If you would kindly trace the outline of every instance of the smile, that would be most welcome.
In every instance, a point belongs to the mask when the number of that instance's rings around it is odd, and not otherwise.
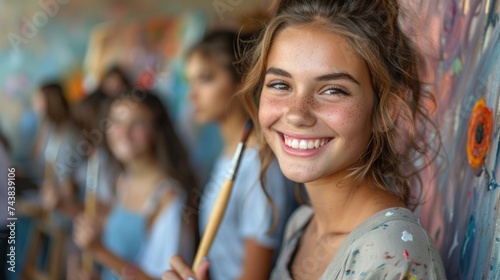
[[[310,139],[312,138],[307,139],[303,139],[293,138],[289,136],[282,134],[284,141],[285,145],[293,149],[302,150],[309,150],[321,148],[323,146],[333,139],[334,138],[324,138]]]

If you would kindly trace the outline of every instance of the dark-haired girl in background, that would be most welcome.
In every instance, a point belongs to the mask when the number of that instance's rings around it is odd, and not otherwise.
[[[74,211],[72,202],[77,199],[77,185],[85,183],[83,182],[78,182],[75,176],[75,172],[84,160],[85,152],[78,149],[78,144],[80,140],[76,127],[71,117],[70,107],[65,97],[64,89],[61,84],[57,82],[43,84],[33,98],[33,108],[40,118],[40,123],[37,137],[35,141],[34,152],[35,158],[37,163],[36,170],[37,177],[41,179],[41,190],[43,202],[46,207],[51,210],[56,209],[71,215]],[[61,200],[55,200],[56,194],[65,198]]]
[[[260,154],[255,142],[255,136],[251,135],[247,148],[244,152],[238,173],[227,209],[208,256],[212,264],[210,271],[212,279],[222,280],[247,279],[268,279],[272,266],[274,257],[280,245],[281,237],[284,227],[284,223],[294,207],[293,187],[286,188],[287,182],[281,173],[278,165],[271,155],[263,165],[269,169],[261,178]],[[241,100],[234,96],[241,87],[243,78],[241,71],[236,65],[237,61],[236,57],[238,36],[234,31],[215,31],[206,35],[204,39],[193,47],[188,56],[186,72],[191,89],[190,98],[194,108],[194,116],[197,124],[218,123],[223,141],[223,150],[217,160],[211,173],[211,177],[203,193],[200,210],[200,228],[203,232],[207,225],[209,217],[226,176],[226,172],[249,117],[242,105]],[[278,214],[273,218],[273,210],[268,201],[265,191],[274,202]],[[241,38],[251,39],[249,35],[241,35]],[[276,225],[273,230],[273,220]]]
[[[116,198],[102,228],[97,221],[93,221],[84,215],[77,216],[74,228],[74,239],[77,245],[93,254],[96,261],[104,267],[102,279],[119,279],[129,275],[137,279],[152,279],[159,278],[162,272],[169,267],[169,257],[174,254],[179,254],[188,259],[193,258],[195,228],[197,221],[189,214],[189,219],[184,215],[185,207],[196,186],[187,155],[161,102],[155,95],[144,91],[128,91],[116,98],[111,105],[108,117],[107,142],[112,153],[122,168],[116,183]]]

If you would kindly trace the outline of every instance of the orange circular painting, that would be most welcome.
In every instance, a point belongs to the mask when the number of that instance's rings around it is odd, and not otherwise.
[[[493,116],[491,110],[487,107],[483,98],[480,98],[474,106],[468,129],[467,149],[468,163],[474,168],[478,168],[483,164],[486,154],[490,149],[493,124]]]

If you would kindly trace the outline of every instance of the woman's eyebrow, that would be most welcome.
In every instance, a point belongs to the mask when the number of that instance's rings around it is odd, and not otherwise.
[[[282,69],[273,67],[271,67],[267,69],[266,74],[273,74],[279,76],[285,77],[288,78],[292,78],[292,75],[288,72]]]
[[[361,84],[353,77],[353,76],[348,73],[344,72],[335,72],[337,73],[332,73],[320,76],[316,78],[315,79],[315,80],[320,81],[339,80],[349,80],[359,85]]]
[[[340,80],[349,80],[359,85],[361,84],[353,77],[353,76],[346,72],[336,72],[334,73],[326,74],[315,78],[316,81],[321,81]],[[282,69],[274,67],[271,67],[267,69],[266,74],[271,74],[288,78],[292,78],[292,75],[288,72]]]

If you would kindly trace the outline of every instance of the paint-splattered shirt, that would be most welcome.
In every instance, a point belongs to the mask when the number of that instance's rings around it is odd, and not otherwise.
[[[344,241],[320,278],[320,280],[343,279],[375,279],[440,280],[446,279],[441,258],[432,240],[420,224],[418,220],[410,210],[402,208],[390,208],[377,213],[353,230]],[[272,274],[271,279],[291,279],[290,270],[297,247],[307,225],[313,215],[312,207],[302,206],[293,214],[288,223],[280,255]],[[308,268],[304,266],[314,267],[314,260],[310,259],[308,263],[300,266],[305,272]]]

